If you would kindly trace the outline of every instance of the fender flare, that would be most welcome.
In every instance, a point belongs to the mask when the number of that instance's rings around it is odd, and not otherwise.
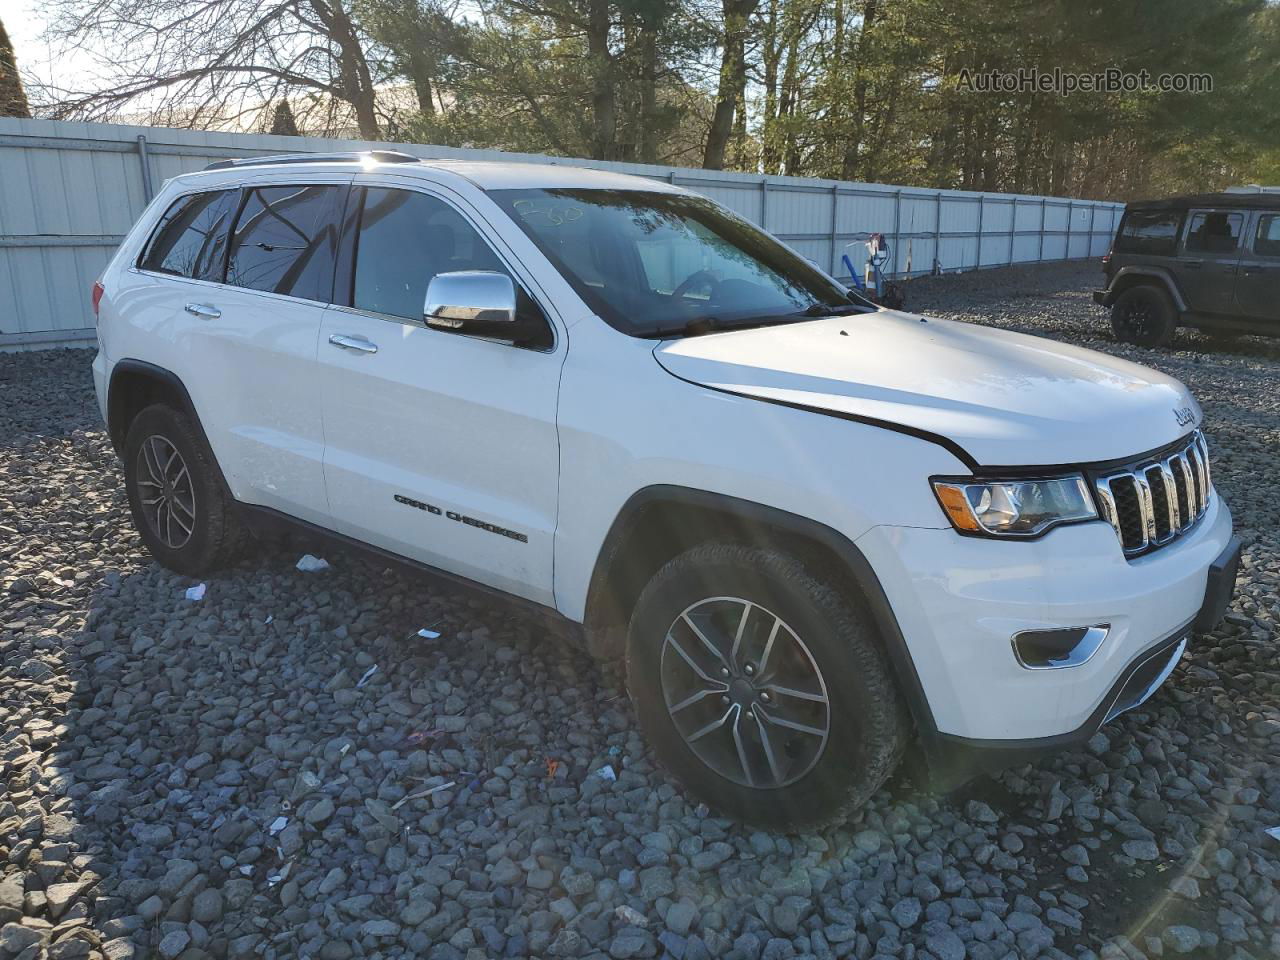
[[[1170,270],[1164,267],[1141,265],[1128,265],[1120,268],[1109,284],[1103,305],[1109,307],[1115,302],[1123,288],[1130,286],[1129,280],[1154,280],[1166,290],[1179,313],[1184,313],[1189,309]]]
[[[635,492],[620,509],[603,542],[589,583],[586,622],[590,625],[594,608],[604,594],[612,569],[648,508],[658,505],[675,505],[714,512],[730,517],[745,530],[772,530],[817,544],[838,557],[861,592],[882,639],[883,649],[922,741],[929,747],[938,741],[937,726],[905,638],[877,574],[856,544],[843,534],[819,521],[760,503],[710,491],[671,485],[652,485]]]
[[[107,392],[107,421],[108,435],[117,453],[123,456],[124,434],[113,422],[113,414],[119,410],[115,403],[116,392],[121,376],[125,374],[136,374],[161,383],[170,390],[184,413],[189,416],[216,469],[218,481],[229,496],[234,497],[187,388],[181,378],[171,370],[149,362],[131,358],[123,358],[112,366]]]

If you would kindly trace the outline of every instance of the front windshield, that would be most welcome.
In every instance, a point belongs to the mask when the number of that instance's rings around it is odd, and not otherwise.
[[[491,195],[554,264],[596,313],[621,332],[642,337],[677,335],[701,329],[724,329],[871,309],[770,236],[707,199],[691,195],[640,190],[573,189],[491,190]]]

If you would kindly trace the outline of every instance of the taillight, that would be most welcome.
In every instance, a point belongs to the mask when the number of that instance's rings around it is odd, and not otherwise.
[[[1108,251],[1101,259],[1101,263],[1104,270],[1108,269],[1112,256],[1112,251]]]
[[[99,314],[100,302],[104,292],[103,284],[99,281],[95,281],[92,286],[91,296],[92,308],[96,319]]]

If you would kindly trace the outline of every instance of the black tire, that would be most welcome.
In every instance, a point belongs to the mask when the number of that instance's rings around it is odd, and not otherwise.
[[[161,403],[144,408],[130,424],[123,450],[126,489],[135,526],[151,555],[162,565],[176,572],[195,577],[207,575],[234,562],[242,554],[247,535],[211,452],[189,415]],[[154,504],[148,503],[158,491],[155,470],[159,469],[164,481],[178,480],[168,485],[169,512],[158,520]],[[157,449],[177,454],[170,467],[153,455]],[[184,488],[183,466],[190,489]]]
[[[893,772],[907,738],[909,722],[869,615],[838,590],[814,576],[798,559],[777,550],[728,544],[705,544],[683,552],[660,569],[642,591],[629,625],[626,654],[627,685],[642,726],[660,762],[706,804],[735,819],[788,831],[840,821],[866,802]],[[669,636],[688,629],[681,615],[692,608],[706,630],[711,630],[723,603],[729,619],[728,598],[740,598],[756,608],[736,629],[743,661],[761,660],[756,681],[766,683],[789,665],[815,664],[819,675],[811,690],[825,689],[828,733],[815,759],[810,757],[805,735],[784,730],[779,741],[776,721],[785,700],[792,720],[800,709],[823,712],[822,706],[775,693],[768,710],[776,713],[767,725],[777,765],[763,752],[761,700],[738,702],[742,689],[715,694],[679,710],[686,732],[703,718],[687,719],[684,711],[705,710],[737,709],[742,730],[719,729],[740,760],[727,776],[696,754],[668,708],[668,691],[683,669],[697,686],[705,683],[685,658],[683,664],[669,651]],[[776,618],[786,623],[772,631],[788,639],[774,644],[778,653],[757,656],[767,642],[761,640]],[[737,771],[746,767],[744,745],[758,785],[747,786]],[[731,682],[751,682],[737,666]],[[764,784],[778,765],[786,775]],[[696,741],[708,752],[713,734]]]
[[[1111,308],[1111,322],[1115,336],[1121,341],[1145,347],[1163,346],[1170,342],[1177,324],[1177,312],[1171,299],[1165,290],[1154,285],[1143,284],[1129,287],[1117,297]]]

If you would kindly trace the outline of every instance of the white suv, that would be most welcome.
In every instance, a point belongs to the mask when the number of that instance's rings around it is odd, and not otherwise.
[[[707,199],[661,182],[562,166],[439,161],[380,153],[228,161],[166,183],[94,287],[99,339],[95,383],[141,537],[161,564],[201,576],[238,556],[248,530],[262,523],[296,523],[553,611],[598,658],[625,659],[628,692],[657,755],[695,794],[728,815],[783,827],[829,821],[866,801],[908,749],[942,782],[1089,738],[1103,722],[1144,700],[1172,670],[1193,631],[1214,625],[1232,594],[1239,551],[1227,507],[1212,488],[1199,406],[1178,381],[1122,360],[1033,337],[874,308],[761,230]]]

